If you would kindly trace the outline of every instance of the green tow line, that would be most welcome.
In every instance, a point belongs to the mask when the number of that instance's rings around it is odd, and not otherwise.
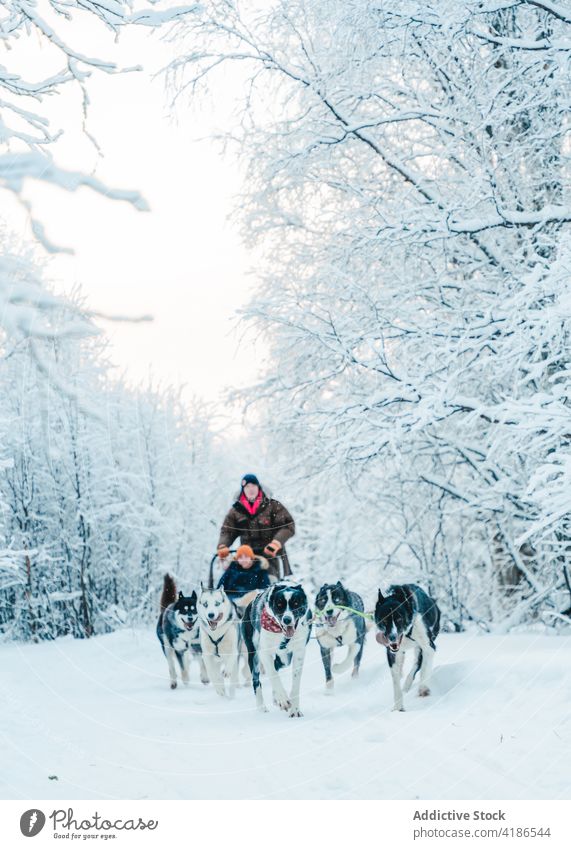
[[[341,610],[346,610],[363,618],[370,620],[374,620],[374,613],[366,613],[362,611],[357,610],[348,606],[340,605],[334,605],[335,608]],[[315,616],[323,617],[325,614],[320,611],[314,611]]]

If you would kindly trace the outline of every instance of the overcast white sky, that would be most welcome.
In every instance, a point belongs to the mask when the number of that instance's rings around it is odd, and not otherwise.
[[[124,64],[144,64],[149,71],[109,76],[100,74],[89,83],[91,102],[88,125],[103,150],[104,158],[99,158],[87,139],[70,129],[56,147],[58,164],[92,172],[111,186],[139,190],[151,206],[151,213],[139,213],[126,204],[111,201],[85,189],[71,195],[55,188],[30,183],[25,192],[53,242],[74,248],[74,257],[58,256],[50,262],[50,275],[65,290],[79,282],[91,308],[113,314],[152,314],[153,323],[132,325],[107,323],[103,325],[112,340],[112,360],[134,381],[145,379],[150,369],[157,381],[186,385],[188,396],[197,393],[213,401],[225,386],[253,378],[257,366],[251,347],[238,346],[238,335],[233,331],[235,311],[247,301],[252,281],[245,276],[250,260],[241,247],[236,229],[225,221],[240,183],[236,167],[208,142],[194,142],[225,122],[231,106],[230,83],[221,86],[210,106],[199,112],[180,107],[175,117],[169,110],[163,79],[152,80],[150,72],[163,65],[174,48],[159,43],[156,35],[143,28],[120,38],[118,51],[108,36],[97,42],[88,34],[84,45]],[[81,112],[77,92],[49,110],[67,126],[76,125]],[[11,221],[25,240],[30,235],[23,215],[14,213]]]

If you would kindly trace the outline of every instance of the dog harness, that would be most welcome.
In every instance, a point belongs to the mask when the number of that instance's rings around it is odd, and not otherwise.
[[[216,657],[220,657],[219,650],[219,645],[226,635],[227,634],[223,634],[218,640],[214,640],[210,635],[208,632],[206,632],[208,637],[215,648],[215,655]]]
[[[218,640],[213,639],[208,631],[204,631],[215,648],[215,656],[220,658],[219,649],[219,645],[222,641],[226,635],[226,631]],[[234,617],[232,611],[231,611],[229,616],[225,624],[233,621]]]

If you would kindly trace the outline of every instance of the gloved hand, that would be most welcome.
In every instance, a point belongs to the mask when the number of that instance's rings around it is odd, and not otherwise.
[[[274,539],[266,546],[264,550],[264,554],[269,557],[275,557],[282,547],[282,545],[279,541]]]
[[[226,559],[229,555],[230,554],[230,550],[227,546],[223,545],[222,545],[217,548],[218,557],[222,560]]]

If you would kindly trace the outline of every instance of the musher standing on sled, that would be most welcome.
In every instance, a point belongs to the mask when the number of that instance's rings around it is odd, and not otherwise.
[[[221,530],[217,551],[220,560],[225,560],[229,554],[229,548],[239,535],[242,545],[249,545],[256,555],[263,555],[269,559],[269,573],[280,578],[279,559],[277,555],[281,555],[283,566],[283,578],[292,574],[284,544],[295,534],[295,524],[288,510],[278,501],[266,496],[256,476],[248,473],[242,478],[240,495],[224,519]]]

